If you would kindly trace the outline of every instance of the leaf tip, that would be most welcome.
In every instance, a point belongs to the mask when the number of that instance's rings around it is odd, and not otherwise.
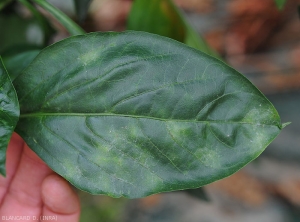
[[[281,126],[281,130],[282,129],[291,124],[291,122],[285,122],[287,123],[283,123]]]

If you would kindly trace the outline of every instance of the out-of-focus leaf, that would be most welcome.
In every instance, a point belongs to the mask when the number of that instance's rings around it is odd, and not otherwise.
[[[6,153],[7,147],[19,117],[19,106],[17,96],[14,88],[2,61],[0,56],[0,173],[5,176],[6,174],[5,166],[6,158]]]
[[[27,50],[20,50],[18,46],[18,49],[13,48],[3,53],[3,61],[9,74],[11,81],[13,81],[21,72],[25,68],[29,65],[38,54],[40,51],[40,49],[33,47],[25,48],[23,48]]]
[[[1,0],[0,3],[0,11],[7,5],[13,1],[11,0]]]
[[[193,197],[197,198],[201,200],[208,201],[206,202],[210,201],[204,189],[202,188],[199,188],[195,189],[188,189],[183,192],[185,192]]]
[[[44,34],[36,20],[32,19],[26,19],[22,18],[15,14],[10,14],[6,15],[0,14],[0,25],[1,29],[0,34],[0,52],[1,54],[9,48],[14,47],[18,45],[29,45],[29,44],[37,46],[43,46],[44,40]]]
[[[199,35],[195,30],[188,25],[187,26],[187,33],[186,38],[184,43],[192,47],[200,50],[208,54],[217,58],[219,58],[219,57],[218,53],[209,46],[204,39],[200,36]]]
[[[168,37],[184,43],[186,36],[186,28],[184,22],[180,16],[174,8],[174,6],[170,1],[166,0],[154,0],[150,1],[146,0],[135,0],[133,3],[127,22],[127,29],[140,31],[144,31]]]
[[[80,189],[96,194],[105,194],[115,197],[125,196],[131,198],[141,197],[160,192],[196,188],[228,176],[234,173],[258,156],[281,131],[282,125],[278,113],[265,96],[242,75],[219,60],[172,39],[143,32],[130,32],[118,33],[93,33],[72,37],[45,48],[23,72],[13,82],[18,94],[21,108],[21,115],[16,130],[33,150],[54,170]]]
[[[55,32],[55,31],[47,19],[30,3],[26,0],[17,0],[21,3],[31,11],[31,12],[34,16],[37,22],[40,26],[43,31],[45,37],[44,38],[44,44],[45,46],[48,42],[50,38]]]
[[[207,44],[203,38],[199,36],[195,30],[189,25],[178,9],[171,0],[135,0],[133,3],[132,8],[127,21],[127,29],[131,30],[144,31],[168,37],[184,43],[188,45],[204,52],[213,56],[218,57],[218,54]]]
[[[87,15],[88,9],[90,5],[91,1],[92,0],[74,0],[76,10],[79,21],[82,22],[84,21]]]
[[[19,45],[13,46],[9,48],[2,52],[2,57],[13,56],[19,53],[22,53],[27,51],[36,50],[40,50],[43,48],[41,47],[32,45],[28,45],[24,44],[26,45]]]
[[[283,9],[284,6],[286,2],[286,0],[275,0],[276,6],[277,4],[278,9],[281,9],[279,10]]]
[[[46,1],[44,0],[31,0],[34,2],[44,9],[56,18],[68,31],[71,35],[76,35],[85,34],[85,31],[79,26],[70,18],[58,9]]]

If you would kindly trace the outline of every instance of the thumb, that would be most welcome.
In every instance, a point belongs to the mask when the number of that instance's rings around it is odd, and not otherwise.
[[[45,219],[49,218],[55,218],[56,221],[61,222],[78,222],[80,215],[80,205],[79,200],[77,195],[70,186],[66,180],[56,174],[52,174],[45,178],[42,185],[42,198],[44,204],[41,217]]]

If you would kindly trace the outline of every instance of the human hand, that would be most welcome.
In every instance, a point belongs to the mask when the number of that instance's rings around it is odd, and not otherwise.
[[[65,180],[52,171],[24,142],[18,135],[14,133],[7,150],[6,171],[7,177],[0,176],[0,221],[44,221],[52,219],[53,221],[74,222],[79,221],[80,209],[79,199],[76,194]]]

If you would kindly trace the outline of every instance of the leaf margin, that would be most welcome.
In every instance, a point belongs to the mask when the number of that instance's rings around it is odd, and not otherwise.
[[[108,195],[116,197],[120,197],[118,195],[116,196],[113,194],[108,194]],[[257,156],[255,156],[252,160],[256,158],[264,149],[259,153],[258,152]],[[279,128],[279,130],[282,126],[281,124],[276,126]],[[95,33],[93,34],[88,34],[84,36],[91,35],[96,35]],[[130,33],[134,33],[136,34],[141,32],[132,32]],[[254,86],[256,89],[257,90],[263,95],[258,89]],[[271,143],[271,141],[275,138],[271,139],[269,143],[267,144]],[[151,35],[153,36],[157,36],[157,37],[159,36],[155,35]],[[220,61],[216,59],[216,61],[220,62]],[[74,38],[76,37],[72,37],[70,38]],[[264,98],[266,99],[265,95]],[[159,37],[159,38],[163,38],[161,37]],[[229,68],[233,69],[230,67],[229,67]],[[251,82],[252,86],[253,86],[253,85]],[[244,75],[243,77],[245,78]],[[275,110],[274,106],[273,107]],[[193,188],[195,187],[190,187]],[[167,190],[170,191],[172,190]],[[166,191],[161,191],[164,192]],[[149,195],[152,193],[148,194]],[[129,33],[128,31],[127,33]],[[197,51],[196,49],[195,51]],[[222,178],[224,178],[223,176]],[[278,113],[277,114],[278,116]],[[23,116],[24,118],[24,115]],[[32,141],[31,142],[32,144]],[[250,161],[251,163],[251,160]]]
[[[6,151],[11,137],[13,133],[19,119],[20,111],[20,109],[17,96],[16,91],[11,81],[7,71],[2,60],[1,55],[0,57],[0,78],[5,81],[0,87],[1,93],[0,92],[1,98],[3,93],[6,95],[4,95],[9,101],[10,99],[10,103],[7,103],[9,107],[8,106],[9,110],[5,110],[1,106],[4,101],[4,100],[1,101],[0,108],[0,115],[2,111],[6,113],[7,117],[9,117],[10,121],[5,120],[1,119],[1,126],[3,123],[8,125],[9,129],[5,129],[5,133],[0,139],[1,139],[0,150],[0,173],[4,176],[6,176],[6,166],[5,168],[6,160]],[[9,111],[9,113],[7,113],[4,111]]]

